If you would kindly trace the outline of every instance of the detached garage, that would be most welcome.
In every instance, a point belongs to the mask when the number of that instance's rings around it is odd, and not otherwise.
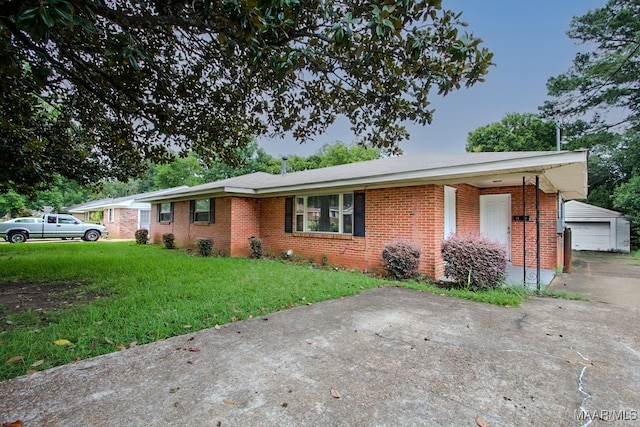
[[[565,225],[572,230],[572,250],[607,251],[617,251],[630,252],[630,227],[628,222],[621,213],[596,206],[576,201],[567,201],[565,205]]]

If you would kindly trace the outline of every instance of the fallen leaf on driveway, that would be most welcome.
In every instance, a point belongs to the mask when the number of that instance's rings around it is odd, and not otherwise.
[[[199,348],[195,347],[189,347],[188,351],[193,352],[199,352],[200,350]]]
[[[234,405],[236,404],[233,400],[227,399],[226,398],[223,402],[226,404],[230,405]]]
[[[22,423],[21,420],[15,420],[17,421],[4,423],[3,422],[2,427],[22,427]]]
[[[475,420],[477,425],[480,427],[486,427],[488,426],[487,422],[484,418],[479,415],[477,415]]]
[[[331,395],[335,398],[340,399],[341,397],[341,396],[340,392],[335,389],[331,389]]]
[[[171,393],[175,393],[181,388],[179,387],[174,387],[176,388],[172,388],[168,391]]]
[[[3,364],[8,365],[24,360],[23,356],[21,356],[17,355],[19,356],[14,356],[9,359]]]

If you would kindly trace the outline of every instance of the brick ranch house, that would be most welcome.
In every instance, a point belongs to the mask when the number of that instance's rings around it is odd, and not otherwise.
[[[177,247],[194,247],[198,238],[213,238],[214,251],[230,256],[250,256],[249,238],[253,236],[261,239],[265,251],[277,254],[288,251],[319,261],[325,255],[330,264],[368,270],[381,270],[383,245],[400,240],[412,242],[421,248],[420,271],[435,278],[442,277],[444,268],[440,253],[441,241],[451,232],[480,233],[505,245],[510,261],[515,266],[536,265],[537,229],[539,223],[540,267],[552,270],[563,265],[562,206],[564,200],[587,197],[587,153],[583,151],[556,152],[440,153],[396,157],[279,175],[260,172],[173,191],[140,200],[152,203],[151,242],[162,243],[162,234],[173,233]]]
[[[147,202],[140,202],[138,198],[158,196],[165,193],[188,188],[188,186],[178,187],[116,198],[106,198],[72,206],[64,210],[84,222],[100,223],[106,227],[110,238],[125,239],[133,239],[135,236],[135,231],[139,229],[145,229],[149,230],[151,217],[151,204]]]

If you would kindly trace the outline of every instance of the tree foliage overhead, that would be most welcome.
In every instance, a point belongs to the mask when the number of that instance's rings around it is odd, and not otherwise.
[[[640,129],[640,0],[609,0],[605,6],[573,19],[568,33],[569,37],[582,43],[591,49],[576,55],[572,68],[565,73],[548,80],[547,87],[553,99],[545,104],[544,111],[549,115],[560,114],[569,119],[586,115],[591,116],[598,127],[615,127],[622,124],[624,128]]]
[[[441,94],[481,81],[491,63],[491,55],[476,37],[462,31],[461,15],[441,8],[441,0],[264,0],[204,0],[182,1],[158,0],[3,0],[0,9],[0,179],[5,187],[45,186],[53,171],[86,183],[101,177],[125,178],[142,172],[148,160],[159,162],[168,160],[170,151],[195,152],[208,162],[219,158],[233,165],[237,151],[247,145],[255,136],[292,134],[302,142],[325,130],[339,114],[346,116],[364,143],[396,153],[397,143],[408,136],[401,122],[429,123],[433,116],[427,99],[432,88]]]
[[[481,127],[469,133],[467,140],[466,151],[471,152],[530,151],[547,151],[556,149],[556,125],[552,122],[544,120],[537,114],[527,113],[523,114],[517,113],[508,113],[501,121]]]

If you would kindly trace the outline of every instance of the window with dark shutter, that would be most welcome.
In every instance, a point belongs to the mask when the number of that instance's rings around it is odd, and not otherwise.
[[[355,192],[354,195],[354,219],[353,236],[365,236],[365,192]]]
[[[161,203],[159,206],[158,222],[172,222],[173,220],[173,204],[172,202],[169,202],[165,203]]]
[[[293,227],[292,228],[293,222],[293,210],[294,202],[293,204],[294,199],[292,197],[290,198],[286,198],[285,201],[285,233],[292,233]]]

